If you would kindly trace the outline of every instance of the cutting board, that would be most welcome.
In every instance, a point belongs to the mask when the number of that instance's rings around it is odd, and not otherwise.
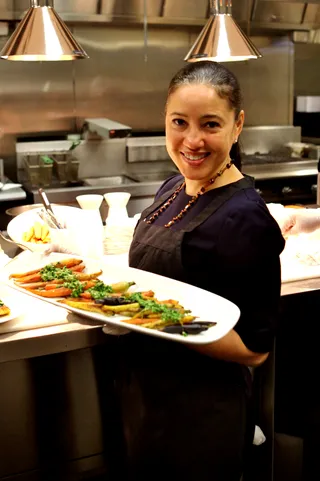
[[[301,235],[294,237],[288,239],[284,250],[280,257],[281,261],[282,279],[282,283],[292,282],[295,281],[316,278],[320,277],[320,239],[306,235],[304,236]],[[309,255],[315,260],[316,265],[308,265],[308,259]]]
[[[294,282],[294,281],[310,279],[315,278],[320,278],[320,265],[314,266],[309,266],[301,264],[299,261],[293,261],[293,260],[289,263],[285,262],[281,262],[281,269],[282,283]]]

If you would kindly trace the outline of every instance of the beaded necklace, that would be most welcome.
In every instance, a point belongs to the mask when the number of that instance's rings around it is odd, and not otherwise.
[[[181,211],[177,215],[173,217],[171,221],[164,225],[164,227],[168,228],[172,226],[175,222],[180,221],[185,214],[192,208],[197,201],[199,197],[205,193],[209,186],[211,186],[216,180],[219,177],[228,169],[232,166],[233,162],[232,160],[227,164],[212,178],[202,187],[198,193],[194,195]],[[185,180],[173,193],[167,201],[147,220],[144,221],[148,224],[152,224],[172,203],[176,198],[185,185]]]

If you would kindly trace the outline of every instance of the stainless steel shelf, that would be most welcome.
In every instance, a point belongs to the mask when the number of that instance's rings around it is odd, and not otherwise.
[[[60,17],[66,22],[75,23],[94,23],[118,25],[129,24],[133,25],[136,24],[140,25],[144,23],[144,19],[142,15],[122,15],[120,16],[104,14],[88,14],[84,15],[79,13],[59,13]],[[250,22],[250,30],[254,32],[257,31],[296,31],[303,30],[305,31],[317,28],[318,25],[311,23],[305,23],[301,24],[297,23],[265,22],[264,23],[256,22]],[[208,18],[170,17],[148,17],[148,24],[162,26],[188,26],[203,27]],[[24,13],[17,12],[4,11],[0,13],[0,21],[20,21]],[[239,21],[240,28],[247,29],[248,23],[244,21]]]
[[[303,161],[298,161],[278,163],[263,164],[249,165],[243,165],[242,169],[244,173],[253,177],[257,180],[270,179],[275,179],[291,177],[301,177],[314,175],[318,174],[317,167],[318,160],[301,160]]]

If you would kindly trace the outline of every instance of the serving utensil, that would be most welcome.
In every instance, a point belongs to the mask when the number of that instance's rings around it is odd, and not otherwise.
[[[37,212],[38,215],[41,219],[44,222],[51,228],[53,229],[57,229],[57,226],[54,221],[53,221],[48,213],[49,212],[42,209],[40,209],[42,210]]]
[[[56,218],[51,205],[48,199],[46,194],[41,187],[40,189],[39,187],[38,191],[41,198],[43,204],[45,208],[47,213],[51,220],[54,225],[55,223],[55,228],[62,229],[63,227]]]

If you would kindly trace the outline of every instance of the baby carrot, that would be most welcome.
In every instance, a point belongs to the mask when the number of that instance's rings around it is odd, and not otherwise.
[[[52,298],[57,297],[63,297],[70,296],[72,292],[71,289],[70,289],[63,287],[58,287],[60,288],[49,290],[41,290],[29,289],[27,288],[25,289],[32,293],[42,297]]]

